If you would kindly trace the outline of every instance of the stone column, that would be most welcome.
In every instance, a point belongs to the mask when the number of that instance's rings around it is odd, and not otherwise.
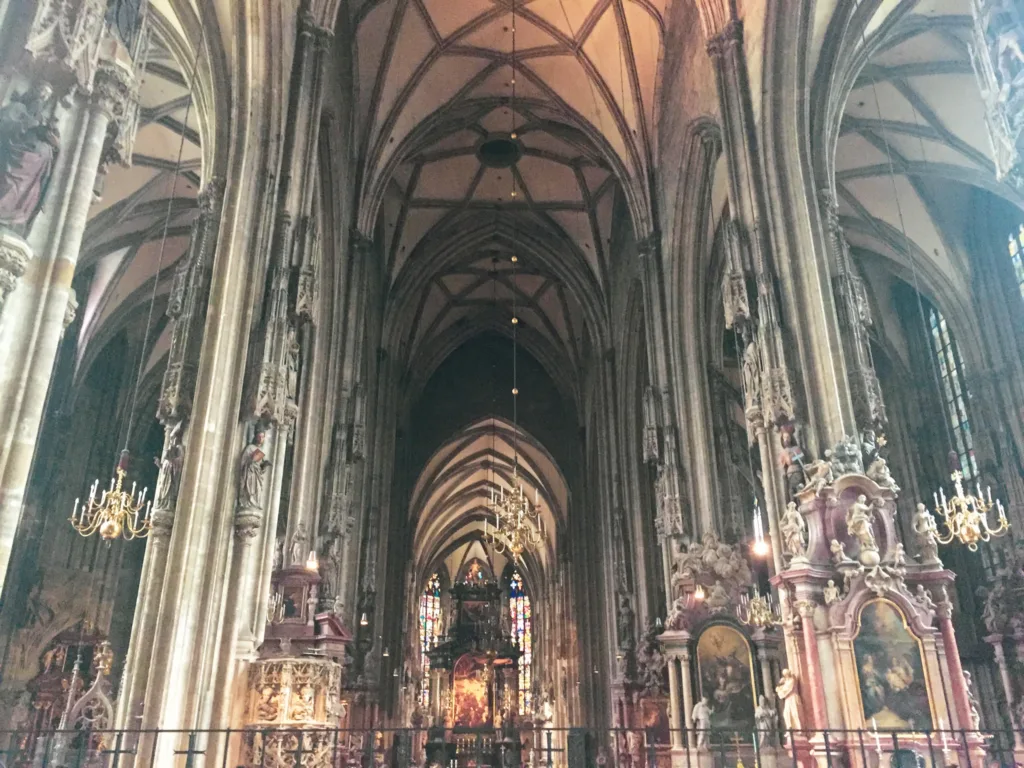
[[[992,634],[983,639],[992,646],[996,663],[998,668],[1008,710],[1007,714],[1010,720],[1014,738],[1015,748],[1019,750],[1024,749],[1024,740],[1014,721],[1013,714],[1015,710],[1015,698],[1013,686],[1010,677],[1003,644],[1004,638],[1002,634]]]
[[[774,683],[772,678],[771,661],[767,650],[761,646],[761,641],[758,642],[757,656],[761,672],[763,689],[766,697],[772,697],[774,694]]]
[[[19,285],[6,300],[0,330],[0,348],[5,350],[4,364],[0,370],[0,458],[0,589],[5,577],[42,420],[50,380],[64,326],[73,276],[93,197],[94,182],[106,145],[108,125],[137,109],[137,84],[131,71],[119,62],[105,62],[98,68],[90,100],[82,104],[82,129],[79,146],[65,147],[70,156],[65,187],[50,190],[45,206],[59,215],[41,218],[38,224],[57,227],[47,232],[47,247],[27,267]]]
[[[949,668],[950,684],[958,728],[969,730],[973,728],[970,706],[963,669],[956,641],[952,618],[952,605],[946,600],[937,605],[937,617]]]
[[[693,699],[693,692],[692,681],[690,671],[690,649],[685,647],[680,652],[680,658],[681,681],[683,708],[683,720],[687,731],[691,731],[693,727],[692,718],[692,713],[694,704]]]
[[[670,705],[670,735],[671,745],[674,749],[683,747],[683,729],[684,725],[682,714],[683,704],[680,698],[680,678],[679,659],[671,655],[668,660]]]

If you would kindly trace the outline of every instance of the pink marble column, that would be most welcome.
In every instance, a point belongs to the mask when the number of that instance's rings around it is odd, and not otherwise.
[[[944,602],[938,605],[938,621],[944,645],[945,653],[949,666],[949,674],[954,705],[959,727],[963,729],[971,729],[973,725],[969,700],[966,685],[951,617],[952,605],[948,602]]]
[[[824,695],[824,688],[820,670],[820,659],[813,619],[817,603],[810,600],[801,600],[796,602],[795,606],[800,616],[803,641],[803,663],[801,686],[804,696],[811,700],[811,719],[810,728],[816,730],[824,729],[827,725],[827,713]]]

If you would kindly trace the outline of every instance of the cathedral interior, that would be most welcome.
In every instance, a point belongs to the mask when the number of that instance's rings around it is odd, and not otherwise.
[[[753,768],[984,768],[1024,765],[1024,4],[1005,0],[0,0],[0,766],[211,766]]]

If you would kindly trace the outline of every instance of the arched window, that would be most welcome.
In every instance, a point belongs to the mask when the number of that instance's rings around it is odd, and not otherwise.
[[[1021,224],[1018,232],[1009,234],[1009,241],[1008,245],[1011,262],[1022,297],[1024,297],[1024,224]]]
[[[532,712],[532,616],[530,598],[526,592],[521,574],[517,570],[512,573],[509,582],[509,602],[513,637],[521,653],[519,661],[518,702],[519,713],[522,717]]]
[[[439,575],[435,572],[428,581],[420,600],[419,615],[421,646],[421,686],[420,697],[421,705],[425,708],[429,707],[430,687],[429,669],[430,663],[426,652],[435,644],[435,638],[441,633],[441,592]]]
[[[964,366],[955,340],[949,330],[945,319],[939,311],[933,307],[929,309],[932,348],[938,363],[941,380],[941,394],[946,410],[961,470],[966,480],[977,476],[977,467],[971,430],[966,403],[970,396],[965,383]]]

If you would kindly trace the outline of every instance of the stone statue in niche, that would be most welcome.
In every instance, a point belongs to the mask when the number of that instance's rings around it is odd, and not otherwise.
[[[59,151],[60,138],[55,120],[49,115],[53,92],[52,88],[47,82],[40,82],[26,93],[17,95],[0,111],[0,224],[22,235],[27,234],[44,201],[51,176]]]
[[[841,594],[833,579],[829,579],[823,590],[823,597],[826,605],[831,605],[837,602],[841,599]]]
[[[759,350],[756,342],[750,341],[744,350],[742,362],[742,374],[745,411],[748,415],[759,409],[761,373],[761,366]]]
[[[243,451],[240,463],[240,475],[238,493],[238,504],[241,509],[262,509],[266,470],[272,465],[262,448],[265,438],[265,431],[261,428],[257,428],[252,441]]]
[[[878,549],[873,530],[872,506],[867,503],[867,497],[861,493],[848,509],[846,516],[846,522],[848,533],[860,543],[860,552],[858,558],[863,566],[871,568],[878,565],[880,561]]]
[[[617,633],[618,645],[620,649],[631,650],[635,647],[634,624],[634,613],[631,605],[629,596],[624,593],[620,593],[618,597],[617,620]]]
[[[923,584],[918,584],[916,590],[915,597],[917,601],[924,609],[932,612],[936,611],[937,607],[930,593]]]
[[[918,551],[918,558],[922,564],[930,564],[939,563],[937,536],[938,531],[935,519],[923,503],[917,503],[912,526]]]
[[[179,421],[169,431],[162,457],[154,459],[154,463],[160,468],[154,491],[154,509],[165,510],[172,510],[177,497],[177,488],[184,456],[181,434],[183,427],[183,422]]]
[[[666,620],[666,628],[670,630],[681,630],[686,628],[686,613],[687,609],[686,600],[682,595],[674,600],[670,611]]]
[[[785,727],[791,734],[791,738],[793,733],[802,730],[800,711],[800,702],[796,676],[790,669],[785,669],[782,673],[780,680],[776,687],[776,695],[783,703],[782,716]]]
[[[300,521],[297,525],[293,533],[289,551],[290,559],[289,566],[300,566],[305,562],[305,558],[308,551],[308,533],[304,522]]]
[[[758,744],[760,748],[775,746],[777,723],[777,713],[763,694],[758,697],[758,703],[754,713],[755,727],[757,732]]]
[[[780,436],[782,447],[779,460],[786,477],[787,492],[790,497],[794,496],[805,484],[807,480],[803,462],[804,456],[803,450],[796,440],[792,425],[782,430]]]
[[[294,402],[298,402],[299,374],[301,351],[301,347],[299,343],[297,330],[293,326],[289,326],[287,336],[287,342],[288,348],[286,362],[286,386],[287,396]]]
[[[795,502],[789,501],[780,524],[780,529],[783,539],[784,552],[794,560],[805,560],[807,525]]]

